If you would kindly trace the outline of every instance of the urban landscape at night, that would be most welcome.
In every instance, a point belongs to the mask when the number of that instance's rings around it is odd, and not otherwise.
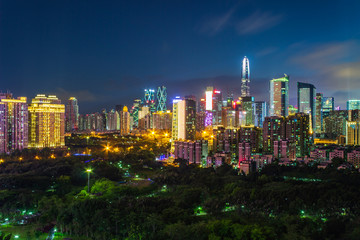
[[[345,240],[360,239],[360,14],[360,1],[305,1],[301,2],[267,1],[184,1],[44,1],[0,0],[0,163],[0,240],[60,240],[180,240],[184,239],[209,240]]]

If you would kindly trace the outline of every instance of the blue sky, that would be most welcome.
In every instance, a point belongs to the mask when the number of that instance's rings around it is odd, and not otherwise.
[[[285,73],[290,74],[290,102],[296,104],[296,81],[311,82],[326,96],[333,96],[337,105],[345,106],[345,101],[350,98],[360,98],[360,28],[359,1],[209,1],[133,1],[51,0],[35,1],[0,0],[0,77],[3,91],[10,90],[15,96],[24,95],[32,99],[37,93],[56,94],[64,100],[70,96],[78,97],[81,113],[98,111],[102,108],[112,109],[116,104],[131,104],[132,100],[143,96],[143,89],[163,85],[167,86],[169,96],[193,94],[200,97],[207,85],[213,85],[226,95],[231,92],[236,96],[240,94],[241,59],[245,56],[249,57],[251,72],[251,92],[257,100],[268,100],[268,81]]]

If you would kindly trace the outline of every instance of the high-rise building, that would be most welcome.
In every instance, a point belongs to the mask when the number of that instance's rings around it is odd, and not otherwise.
[[[241,89],[241,97],[249,97],[250,95],[250,70],[249,61],[247,57],[245,56],[242,63],[242,72]]]
[[[9,153],[15,150],[21,150],[28,147],[28,108],[27,101],[26,97],[20,97],[16,99],[12,99],[12,94],[8,93],[4,94],[0,93],[0,153]]]
[[[134,128],[138,127],[139,114],[139,110],[142,104],[142,103],[141,99],[135,99],[132,107],[131,112],[130,114],[133,120],[133,126],[130,127]]]
[[[347,103],[347,110],[355,110],[360,109],[360,100],[348,100]]]
[[[247,97],[242,97],[241,99],[242,113],[242,118],[243,120],[241,125],[243,126],[247,126],[254,125],[254,118],[253,113],[254,115],[254,108],[253,110],[254,104],[254,98],[249,96]]]
[[[183,99],[178,98],[173,100],[173,108],[172,131],[172,136],[173,140],[180,140],[178,139],[187,140],[195,140],[196,124],[196,102],[192,99],[187,98]]]
[[[145,89],[144,101],[145,105],[149,107],[151,113],[155,112],[156,110],[156,105],[155,94],[155,90],[153,89]]]
[[[65,127],[65,107],[57,97],[53,95],[46,96],[42,94],[38,94],[32,101],[28,107],[29,131],[29,136],[28,147],[40,148],[49,147],[60,147],[65,145],[64,137]]]
[[[274,141],[279,141],[285,138],[285,129],[286,131],[285,124],[285,118],[283,117],[276,116],[272,116],[270,117],[265,117],[265,119],[263,125],[263,151],[266,153],[272,153],[274,149],[273,147],[274,145]]]
[[[310,118],[310,122],[312,131],[314,132],[316,128],[316,88],[311,84],[299,82],[297,83],[298,107],[298,112],[300,113],[304,113],[309,114]]]
[[[120,113],[114,109],[112,109],[107,113],[106,124],[106,130],[111,131],[120,130]]]
[[[267,102],[263,101],[257,101],[255,102],[254,103],[254,109],[253,107],[254,115],[254,125],[261,128],[263,127],[264,118],[268,116],[268,106]]]
[[[130,112],[129,114],[127,106],[124,106],[122,111],[120,113],[120,134],[122,135],[126,135],[130,134]]]
[[[221,91],[215,89],[213,93],[213,125],[221,125],[222,123],[221,114],[223,102],[222,104],[222,95]]]
[[[270,80],[270,116],[277,116],[279,117],[284,116],[284,117],[288,116],[289,98],[289,76],[285,74],[284,77]]]
[[[78,130],[79,109],[77,98],[73,97],[70,97],[68,100],[65,110],[65,117],[66,131],[69,132]]]
[[[168,110],[165,112],[159,111],[152,114],[153,122],[153,129],[160,130],[171,130],[172,122],[172,114],[170,110]]]
[[[322,119],[324,120],[325,117],[329,116],[330,112],[335,110],[334,107],[334,98],[332,97],[323,97],[322,110]]]
[[[311,138],[310,119],[309,115],[305,113],[297,113],[297,114],[290,116],[286,118],[286,122],[285,139],[290,141],[290,143],[294,143],[296,148],[296,156],[298,157],[302,157],[309,154],[309,147],[311,142]]]
[[[166,87],[164,86],[160,86],[162,87],[158,87],[157,92],[157,109],[155,109],[159,112],[166,112],[167,108],[166,106],[167,96]]]
[[[347,121],[346,124],[346,145],[360,145],[360,122],[358,121]]]
[[[316,93],[316,124],[315,122],[316,129],[315,133],[318,134],[322,133],[323,129],[323,113],[322,115],[323,109],[323,94],[321,93]]]

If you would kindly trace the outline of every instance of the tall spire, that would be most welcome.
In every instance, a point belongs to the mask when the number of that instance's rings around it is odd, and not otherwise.
[[[249,61],[247,57],[245,56],[242,63],[242,72],[241,89],[241,97],[249,97],[250,95],[250,70]]]

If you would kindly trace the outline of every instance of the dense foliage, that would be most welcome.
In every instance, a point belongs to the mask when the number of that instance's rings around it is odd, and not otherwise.
[[[182,164],[178,167],[166,167],[154,161],[154,155],[148,150],[138,150],[120,156],[107,156],[110,159],[85,157],[74,157],[57,159],[18,161],[6,161],[0,165],[0,202],[2,218],[21,219],[20,212],[24,209],[30,209],[39,214],[32,220],[46,226],[53,223],[60,231],[73,236],[84,236],[89,239],[269,239],[358,239],[360,231],[360,174],[354,170],[338,171],[335,165],[324,169],[319,169],[315,166],[290,166],[269,165],[260,172],[245,176],[239,175],[229,166],[225,165],[215,169]],[[87,192],[87,179],[86,168],[92,168],[90,193]]]

